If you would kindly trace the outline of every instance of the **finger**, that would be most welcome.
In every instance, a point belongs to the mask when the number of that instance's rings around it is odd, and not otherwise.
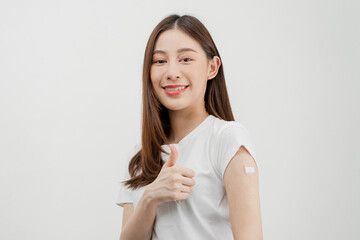
[[[175,165],[176,159],[177,161],[178,153],[176,147],[174,145],[170,145],[171,151],[170,157],[168,161],[170,162],[168,163],[172,166]]]
[[[178,192],[177,199],[178,200],[184,200],[189,198],[190,197],[190,193],[184,192],[180,192],[179,194]]]
[[[169,158],[164,165],[166,166],[164,167],[170,167],[175,165],[178,155],[178,153],[176,147],[172,145],[170,145],[171,152]]]
[[[182,176],[180,180],[181,184],[188,186],[194,186],[196,182],[195,181],[193,178],[186,177]]]
[[[181,167],[180,170],[181,175],[186,177],[190,177],[191,178],[195,176],[195,173],[192,169],[186,168]]]
[[[184,185],[183,184],[180,188],[180,191],[184,193],[191,193],[192,192],[192,188],[188,186]]]

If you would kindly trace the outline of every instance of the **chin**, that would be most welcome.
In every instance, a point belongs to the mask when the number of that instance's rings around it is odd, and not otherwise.
[[[164,103],[166,104],[162,104],[169,110],[174,111],[178,111],[183,109],[187,107],[183,104],[176,104]]]

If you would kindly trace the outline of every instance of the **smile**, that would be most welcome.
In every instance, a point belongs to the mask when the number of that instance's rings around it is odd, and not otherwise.
[[[185,91],[188,86],[183,86],[185,87],[169,88],[163,88],[165,92],[169,95],[178,95],[183,92]]]

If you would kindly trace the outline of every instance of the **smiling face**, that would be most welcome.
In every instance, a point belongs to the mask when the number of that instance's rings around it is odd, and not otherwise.
[[[205,109],[204,101],[204,97],[206,90],[206,85],[208,80],[216,76],[220,64],[220,60],[216,55],[212,60],[208,60],[204,51],[198,42],[180,30],[172,29],[161,33],[155,44],[150,73],[150,78],[158,100],[170,111],[177,111],[181,110],[190,111],[195,111]],[[174,85],[186,86],[186,88],[176,90]],[[165,89],[166,86],[174,89]]]

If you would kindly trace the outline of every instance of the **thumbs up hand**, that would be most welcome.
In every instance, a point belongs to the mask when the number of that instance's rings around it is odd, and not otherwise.
[[[145,188],[144,195],[149,196],[152,200],[158,204],[163,202],[181,200],[189,198],[192,188],[195,184],[195,180],[192,178],[195,176],[195,172],[192,169],[180,167],[175,165],[178,155],[177,149],[172,145],[170,145],[171,153],[168,161],[163,165],[161,170],[159,174],[155,180]]]

